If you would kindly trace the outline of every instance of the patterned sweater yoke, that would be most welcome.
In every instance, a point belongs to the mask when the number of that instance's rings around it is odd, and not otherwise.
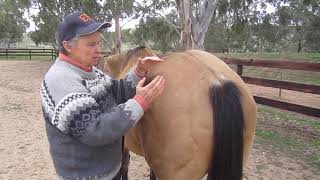
[[[135,73],[133,69],[129,72],[125,78],[121,80],[113,80],[95,67],[89,72],[84,71],[77,67],[61,60],[57,59],[47,73],[42,83],[41,91],[42,107],[47,130],[47,134],[50,146],[50,150],[55,168],[61,179],[93,179],[99,177],[103,177],[112,175],[119,170],[121,162],[121,138],[143,115],[144,112],[140,104],[132,98],[135,93],[135,89],[136,85],[140,79]]]

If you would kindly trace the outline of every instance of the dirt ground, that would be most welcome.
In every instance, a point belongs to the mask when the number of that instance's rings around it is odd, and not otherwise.
[[[44,121],[42,117],[40,103],[39,91],[41,80],[52,62],[30,61],[0,61],[0,144],[0,180],[33,179],[39,180],[50,179],[57,179],[53,167],[49,152],[47,138],[45,132]],[[309,166],[302,161],[291,157],[286,152],[273,152],[268,150],[264,146],[255,144],[254,146],[247,165],[245,169],[245,179],[319,179],[320,175],[314,167]],[[129,174],[130,180],[148,180],[149,170],[143,158],[133,155],[132,154]],[[314,99],[311,101],[318,102],[315,106],[320,107],[320,99]],[[292,93],[290,96],[300,97]],[[298,100],[302,100],[305,101],[305,97]],[[262,93],[261,89],[256,92]],[[286,97],[285,92],[283,98]]]

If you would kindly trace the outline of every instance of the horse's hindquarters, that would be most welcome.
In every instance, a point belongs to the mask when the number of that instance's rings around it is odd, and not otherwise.
[[[154,171],[159,180],[174,180],[178,179],[191,180],[200,179],[205,174],[211,159],[213,130],[213,111],[210,104],[209,97],[209,89],[213,81],[217,81],[222,75],[236,83],[240,88],[242,95],[242,104],[246,106],[244,108],[246,132],[245,133],[245,148],[244,155],[247,156],[251,145],[255,124],[255,105],[251,95],[246,89],[243,82],[230,68],[220,61],[215,61],[215,57],[207,53],[179,53],[165,58],[165,62],[160,64],[150,72],[151,77],[160,74],[164,76],[166,80],[166,85],[164,93],[158,98],[135,128],[129,131],[134,134],[134,144],[139,146],[134,147],[135,151],[144,152],[146,159],[148,163]]]

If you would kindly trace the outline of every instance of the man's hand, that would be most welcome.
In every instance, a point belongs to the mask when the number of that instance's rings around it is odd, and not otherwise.
[[[144,78],[141,80],[139,82],[136,87],[136,95],[140,96],[149,104],[151,104],[157,96],[158,97],[163,92],[165,85],[165,79],[161,76],[156,76],[150,83],[143,87],[144,84],[146,80],[146,78]]]
[[[137,66],[137,69],[136,69],[139,74],[143,74],[143,75],[147,74],[148,71],[153,64],[156,64],[160,62],[163,62],[163,60],[156,56],[148,56],[141,59],[139,58]]]

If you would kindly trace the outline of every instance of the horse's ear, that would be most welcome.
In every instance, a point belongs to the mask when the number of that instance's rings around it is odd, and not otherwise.
[[[158,54],[160,53],[156,54],[159,58],[161,58],[165,57],[165,54]]]
[[[144,45],[140,45],[139,44],[138,49],[148,48]]]

